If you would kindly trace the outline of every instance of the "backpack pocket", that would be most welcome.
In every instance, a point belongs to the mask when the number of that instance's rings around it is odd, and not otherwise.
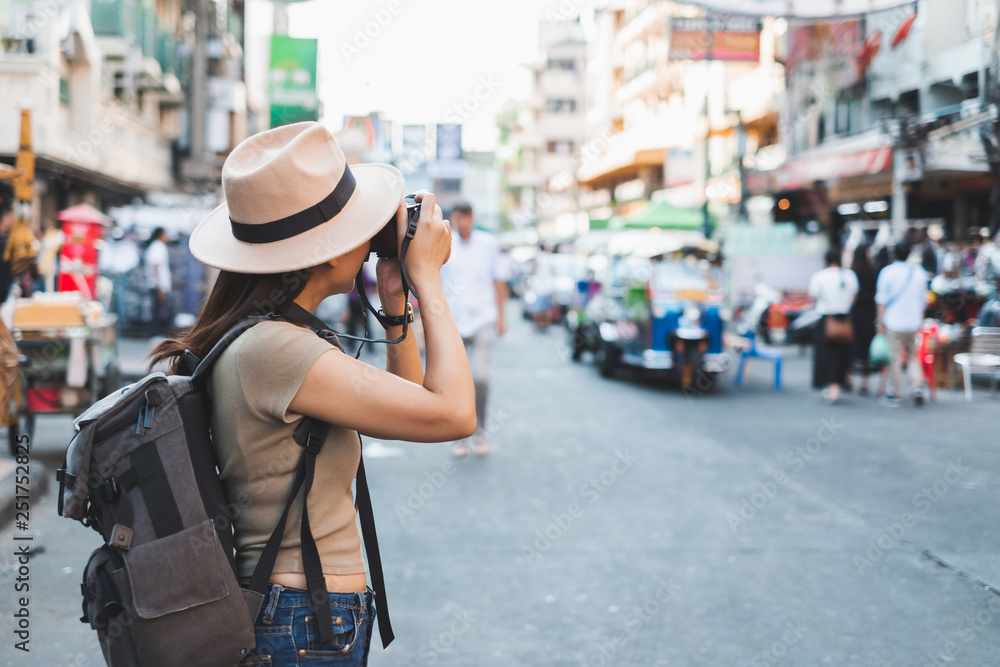
[[[171,535],[134,547],[124,555],[135,611],[139,618],[152,619],[221,599],[231,593],[224,573],[230,569],[228,561],[219,544],[213,521],[206,521]]]
[[[233,667],[255,647],[253,623],[248,604],[218,540],[212,521],[208,519],[196,525],[123,552],[106,546],[95,552],[85,574],[85,616],[96,629],[108,664],[112,667]]]

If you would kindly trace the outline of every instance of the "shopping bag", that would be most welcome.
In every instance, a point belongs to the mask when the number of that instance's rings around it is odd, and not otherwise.
[[[873,339],[869,351],[869,363],[871,367],[881,368],[889,364],[890,359],[889,342],[884,334],[879,333]]]

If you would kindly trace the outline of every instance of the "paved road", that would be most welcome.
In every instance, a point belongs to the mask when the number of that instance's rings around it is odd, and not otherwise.
[[[885,410],[870,399],[852,398],[828,408],[808,389],[808,362],[791,351],[783,393],[772,392],[763,366],[739,393],[726,387],[690,397],[657,381],[628,374],[602,381],[591,366],[568,362],[557,330],[539,336],[517,321],[496,349],[492,427],[495,451],[485,458],[451,459],[447,446],[368,442],[366,452],[397,640],[387,652],[375,647],[370,663],[375,667],[411,665],[509,666],[513,665],[844,666],[1000,665],[1000,598],[985,587],[1000,586],[1000,534],[995,528],[1000,472],[996,425],[999,405],[981,391],[972,405],[950,392],[925,409]],[[31,523],[41,552],[32,559],[32,652],[28,660],[12,651],[12,609],[2,609],[3,664],[73,665],[102,664],[95,640],[78,619],[80,572],[97,534],[56,516],[49,499],[36,501]],[[65,422],[40,420],[36,458],[52,465],[65,441]],[[14,577],[8,555],[0,579],[7,608]],[[0,541],[9,553],[10,532],[3,532]]]

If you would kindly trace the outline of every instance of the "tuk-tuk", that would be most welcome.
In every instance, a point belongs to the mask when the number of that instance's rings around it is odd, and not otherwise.
[[[681,256],[675,253],[646,259],[638,257],[618,257],[613,260],[609,280],[588,305],[581,323],[572,337],[574,358],[578,358],[584,349],[590,349],[602,376],[610,376],[620,365],[630,366],[676,374],[684,386],[691,386],[695,380],[706,375],[710,378],[725,370],[729,361],[724,349],[725,311],[720,269],[695,255]]]

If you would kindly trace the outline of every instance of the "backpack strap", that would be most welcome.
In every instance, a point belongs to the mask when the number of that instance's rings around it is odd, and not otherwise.
[[[372,585],[376,595],[376,612],[379,628],[379,634],[385,649],[394,640],[385,593],[385,585],[375,525],[371,498],[367,483],[362,453],[359,459],[359,464],[356,479],[356,506],[359,516],[363,540],[368,561]],[[359,445],[363,443],[359,433]]]

